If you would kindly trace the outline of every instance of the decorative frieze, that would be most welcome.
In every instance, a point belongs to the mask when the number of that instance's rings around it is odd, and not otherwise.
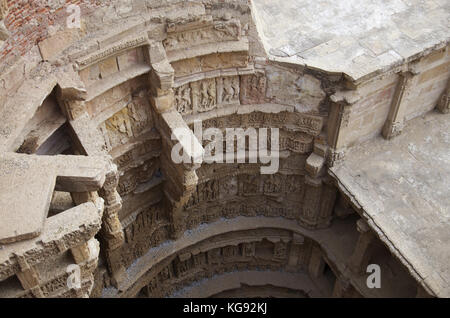
[[[289,266],[289,259],[290,251],[298,251],[292,249],[292,236],[280,232],[278,236],[265,236],[265,231],[256,230],[251,232],[253,239],[250,241],[244,238],[240,238],[238,233],[229,243],[225,237],[216,243],[214,239],[210,242],[214,247],[205,248],[199,247],[192,247],[177,254],[170,263],[166,263],[156,266],[145,275],[145,279],[149,283],[144,289],[148,297],[163,297],[171,294],[185,285],[214,275],[228,272],[252,270],[270,270],[274,271],[283,270]],[[299,272],[303,270],[302,264],[290,266],[290,272]],[[312,247],[312,242],[308,240],[303,240],[302,247]]]
[[[163,42],[165,49],[170,53],[170,51],[185,49],[200,45],[225,41],[238,41],[241,35],[241,25],[239,20],[233,19],[215,21],[209,16],[197,21],[180,25],[174,24],[169,26],[167,30],[168,36]]]
[[[148,44],[148,39],[147,35],[140,35],[133,38],[127,39],[90,54],[84,57],[77,60],[77,64],[80,71],[81,70],[93,64],[101,61],[106,59],[111,56],[117,55],[124,51],[141,46]]]
[[[100,124],[100,129],[103,133],[107,147],[107,149],[111,150],[118,146],[125,144],[130,138],[139,136],[143,133],[150,130],[153,125],[153,121],[150,110],[150,107],[143,94],[134,98],[127,106],[116,113],[101,125]]]
[[[299,132],[307,134],[311,136],[317,136],[321,133],[323,125],[323,118],[318,116],[307,115],[300,113],[292,112],[267,113],[258,111],[242,114],[232,114],[228,116],[221,117],[204,120],[202,123],[204,130],[211,127],[220,129],[250,127],[257,129],[258,128],[278,128],[288,130],[294,132]],[[292,135],[285,135],[285,146],[288,142],[295,143],[286,139],[292,139]],[[310,139],[306,136],[303,143],[308,143]],[[287,148],[291,148],[295,149],[295,146],[290,146]],[[300,145],[299,152],[302,150]],[[295,137],[299,139],[303,137]]]
[[[122,263],[126,268],[133,263],[133,261],[142,256],[151,248],[159,245],[170,238],[169,225],[169,217],[166,211],[159,205],[155,205],[144,208],[133,217],[132,220],[124,220],[125,243],[122,248]]]
[[[223,77],[207,79],[182,85],[179,87],[175,88],[175,108],[180,114],[185,115],[206,112],[227,104],[239,104],[239,95],[240,85],[239,76],[231,76],[229,77]]]
[[[175,77],[179,78],[187,76],[192,77],[200,76],[200,74],[210,72],[228,69],[232,70],[241,69],[246,69],[249,64],[249,57],[247,51],[241,51],[237,52],[217,53],[214,54],[204,55],[191,58],[174,62],[171,64],[175,72]]]

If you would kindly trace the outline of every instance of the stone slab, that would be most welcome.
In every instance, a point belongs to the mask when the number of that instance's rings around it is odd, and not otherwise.
[[[429,49],[447,45],[450,40],[449,23],[450,11],[447,3],[432,1],[408,0],[364,0],[333,1],[329,0],[319,1],[297,0],[276,1],[268,0],[253,0],[257,25],[266,50],[272,59],[304,65],[332,73],[344,73],[356,81],[384,71],[415,58]]]
[[[340,189],[350,195],[369,224],[393,253],[398,257],[416,279],[430,292],[439,297],[450,297],[450,120],[450,116],[433,112],[408,122],[401,135],[390,141],[384,140],[381,136],[349,150],[346,154],[345,161],[330,169],[330,174],[337,178]]]
[[[40,156],[9,153],[0,156],[0,207],[1,205],[0,216],[2,221],[0,225],[0,244],[6,244],[33,238],[41,234],[48,212],[54,190],[69,192],[87,192],[99,190],[105,181],[105,176],[107,171],[108,159],[104,157],[64,156]]]

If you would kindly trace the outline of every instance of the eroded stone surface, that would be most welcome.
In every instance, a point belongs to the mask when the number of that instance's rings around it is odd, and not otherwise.
[[[448,36],[449,32],[448,21],[449,14],[448,5],[445,1],[406,1],[398,0],[386,2],[381,0],[367,1],[324,1],[314,2],[302,0],[291,0],[278,3],[268,0],[255,0],[254,5],[257,10],[257,16],[266,48],[274,58],[317,68],[332,72],[344,73],[356,80],[393,65],[398,65],[435,46],[445,46],[449,40]]]

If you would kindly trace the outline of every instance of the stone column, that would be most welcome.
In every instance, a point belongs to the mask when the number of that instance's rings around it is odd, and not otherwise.
[[[445,114],[450,112],[450,102],[449,104],[450,98],[450,80],[449,80],[445,91],[441,97],[437,105],[437,109],[442,113]]]
[[[80,264],[85,262],[89,260],[90,256],[90,252],[89,247],[87,242],[78,246],[71,248],[71,252],[74,258],[76,264]]]
[[[124,235],[118,214],[122,207],[122,200],[116,189],[119,181],[117,167],[113,164],[109,172],[108,172],[104,186],[100,193],[105,201],[105,210],[103,218],[103,223],[101,232],[103,241],[106,245],[105,253],[107,257],[108,268],[112,276],[112,281],[116,286],[125,272],[125,269],[122,264],[121,259],[121,248],[124,242]]]
[[[325,228],[330,226],[333,216],[334,208],[336,200],[337,194],[337,189],[332,182],[331,178],[326,177],[324,179],[321,197],[321,203],[318,224],[318,228]]]
[[[33,295],[36,297],[43,297],[42,291],[39,286],[40,282],[39,276],[37,272],[33,267],[29,265],[25,257],[20,255],[16,255],[17,261],[21,270],[16,274],[22,286],[26,290],[32,290]]]
[[[322,252],[318,247],[314,246],[312,250],[309,266],[309,272],[312,277],[316,278],[320,277],[323,273],[325,266],[325,262],[322,255]]]
[[[371,253],[371,246],[374,240],[375,236],[367,224],[364,220],[361,219],[356,222],[357,229],[360,234],[354,250],[349,262],[351,270],[358,274],[363,274],[366,270],[370,259]]]
[[[343,159],[345,150],[344,143],[344,131],[346,127],[348,127],[351,110],[351,106],[344,98],[336,97],[332,97],[332,108],[330,113],[329,120],[330,125],[328,129],[328,143],[331,149],[330,149],[327,162],[328,166],[331,167],[339,161]]]
[[[4,21],[7,15],[9,10],[7,2],[7,0],[0,0],[0,45],[2,45],[3,41],[7,40],[8,36],[9,38],[9,33],[5,26]]]
[[[288,267],[295,269],[298,267],[299,259],[299,255],[301,252],[302,246],[303,246],[305,242],[305,238],[301,235],[294,233],[293,236],[293,241],[292,239],[289,255],[288,263]]]
[[[427,292],[426,291],[421,285],[418,285],[417,288],[416,298],[432,298],[432,296]]]
[[[332,297],[335,298],[342,298],[346,297],[347,290],[349,289],[350,285],[349,281],[343,278],[337,278],[333,289]]]

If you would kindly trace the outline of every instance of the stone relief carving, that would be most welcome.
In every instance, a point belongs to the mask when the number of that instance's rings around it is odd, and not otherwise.
[[[196,74],[219,70],[243,68],[247,69],[249,64],[249,57],[247,52],[243,51],[241,52],[231,52],[210,54],[182,60],[171,63],[171,64],[175,72],[175,78],[181,78],[185,76],[191,76]]]
[[[295,112],[266,113],[256,111],[245,114],[234,114],[224,117],[209,119],[203,121],[203,129],[206,129],[210,127],[215,127],[220,129],[229,128],[251,127],[256,128],[282,128],[294,132],[301,132],[313,136],[318,136],[322,130],[323,124],[323,117],[307,115]],[[311,138],[303,135],[298,136],[302,136],[305,143],[310,142]],[[292,135],[285,135],[285,138],[293,138]],[[291,143],[295,145],[295,141]],[[293,148],[294,146],[289,146]]]
[[[175,88],[175,107],[180,114],[185,115],[196,113],[206,112],[226,104],[239,104],[240,81],[238,76],[231,76],[229,77],[221,77],[216,79],[212,78],[194,82]]]
[[[184,25],[183,28],[187,30],[177,32],[177,27],[168,27],[168,36],[163,42],[164,47],[168,51],[183,49],[202,44],[215,43],[221,41],[230,41],[239,40],[241,33],[241,25],[239,20],[235,19],[229,19],[231,20],[215,21],[209,21],[203,25],[198,26],[198,24],[194,23]]]
[[[175,107],[180,114],[185,115],[210,111],[220,105],[234,103],[239,103],[239,76],[233,76],[231,77],[226,77],[207,79],[186,84],[179,87],[175,88]]]
[[[150,106],[147,101],[143,92],[142,92],[135,96],[134,96],[128,105],[108,119],[99,127],[105,138],[107,149],[111,150],[118,146],[122,145],[128,142],[130,138],[139,136],[149,130],[153,127],[153,120],[150,111]]]
[[[119,181],[118,190],[119,194],[123,197],[132,192],[136,189],[138,185],[147,182],[154,177],[157,170],[158,170],[159,166],[155,160],[149,160],[137,167],[127,171],[121,176]]]
[[[184,207],[186,229],[193,228],[203,223],[210,223],[221,217],[228,218],[233,218],[240,215],[249,216],[261,215],[271,217],[277,217],[281,216],[291,219],[298,220],[301,216],[303,198],[305,189],[304,177],[297,175],[286,175],[282,174],[270,175],[247,174],[249,170],[242,171],[236,175],[227,175],[228,167],[224,167],[222,171],[218,168],[222,165],[211,165],[207,170],[211,175],[204,174],[203,168],[199,170],[199,183],[189,201]],[[236,174],[236,167],[230,169]],[[315,213],[320,214],[318,209]]]
[[[285,174],[281,173],[270,175],[249,174],[251,168],[241,165],[244,171],[236,172],[238,166],[221,168],[221,164],[213,164],[199,170],[199,183],[192,196],[184,207],[184,216],[187,229],[193,228],[203,223],[210,223],[221,217],[232,218],[239,216],[250,216],[283,217],[298,221],[301,225],[311,228],[320,228],[327,227],[331,221],[334,203],[336,196],[336,189],[321,180],[313,181],[315,185],[306,184],[304,176],[296,174]],[[232,174],[227,175],[227,171]]]
[[[0,46],[1,46],[3,42],[1,41],[5,41],[8,38],[9,34],[9,33],[4,23],[4,19],[5,19],[8,13],[8,7],[7,0],[0,0]]]
[[[148,38],[145,34],[131,39],[125,40],[117,44],[112,45],[108,47],[95,52],[85,57],[79,59],[77,62],[79,69],[82,69],[91,65],[95,63],[103,60],[111,56],[118,54],[123,51],[142,46],[148,43]]]
[[[179,87],[175,89],[175,107],[178,112],[184,115],[184,114],[188,114],[192,113],[193,108],[192,105],[191,90],[190,86],[186,84]]]
[[[150,248],[157,246],[169,238],[170,234],[169,225],[169,218],[166,212],[161,206],[156,205],[145,208],[141,211],[129,225],[124,228],[125,238],[125,243],[122,248],[122,261],[125,267],[127,267],[133,263],[133,261],[145,254]]]
[[[7,14],[8,14],[8,5],[7,0],[0,0],[0,20],[4,20],[5,19]]]
[[[256,229],[255,234],[259,238],[252,242],[244,239],[239,239],[239,233],[234,240],[241,240],[235,244],[223,242],[221,247],[210,248],[204,251],[200,252],[194,247],[180,253],[173,259],[169,265],[163,267],[159,270],[150,272],[145,276],[148,283],[144,288],[145,292],[148,297],[162,297],[167,296],[186,285],[191,283],[213,275],[227,272],[259,269],[260,270],[280,270],[287,266],[289,262],[288,252],[290,248],[291,237],[266,237]],[[299,260],[294,270],[301,271],[306,268],[305,264],[309,262],[310,253],[306,252],[314,243],[306,239],[301,249],[295,249],[295,259]],[[196,254],[189,252],[197,250]]]
[[[208,111],[214,109],[217,104],[216,93],[216,87],[214,79],[208,79],[210,80],[205,80],[197,82],[191,83],[192,93],[192,101],[193,107],[196,112],[203,112]]]
[[[266,97],[267,79],[263,73],[257,73],[250,75],[245,75],[241,76],[241,87],[240,94],[241,104],[245,105],[246,104],[260,104],[265,102]]]
[[[222,77],[217,79],[217,100],[218,104],[228,104],[239,103],[240,81],[238,76],[233,76],[231,77]]]
[[[287,258],[288,246],[289,245],[281,240],[280,241],[275,243],[274,246],[274,253],[273,255],[274,259],[279,260],[283,260]]]

